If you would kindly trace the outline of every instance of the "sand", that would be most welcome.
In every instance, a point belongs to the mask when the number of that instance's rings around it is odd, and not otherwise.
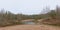
[[[60,27],[56,26],[52,26],[46,25],[17,25],[13,26],[9,26],[5,27],[0,27],[0,30],[60,30]]]

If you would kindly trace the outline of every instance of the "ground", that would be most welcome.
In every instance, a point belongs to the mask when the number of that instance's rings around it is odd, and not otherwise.
[[[16,25],[14,26],[10,26],[4,27],[0,27],[0,30],[60,30],[60,27],[56,26],[44,25]]]

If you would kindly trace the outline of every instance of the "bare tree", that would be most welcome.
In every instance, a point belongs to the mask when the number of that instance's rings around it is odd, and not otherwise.
[[[50,11],[50,7],[48,7],[44,8],[41,12],[41,14],[45,14],[49,12]]]

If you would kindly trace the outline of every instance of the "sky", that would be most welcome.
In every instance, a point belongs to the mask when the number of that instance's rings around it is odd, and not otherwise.
[[[5,10],[10,11],[11,11],[11,12],[16,14],[17,13],[28,14],[29,15],[33,14],[37,14],[41,13],[41,12],[44,8],[49,7],[51,9],[53,9],[57,6],[55,5],[60,5],[60,0],[0,0],[0,10],[4,8]]]

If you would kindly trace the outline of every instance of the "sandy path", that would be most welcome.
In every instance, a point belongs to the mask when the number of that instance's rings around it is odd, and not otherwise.
[[[5,27],[0,27],[0,30],[60,30],[60,27],[51,26],[43,25],[15,25],[17,26],[13,26]]]

